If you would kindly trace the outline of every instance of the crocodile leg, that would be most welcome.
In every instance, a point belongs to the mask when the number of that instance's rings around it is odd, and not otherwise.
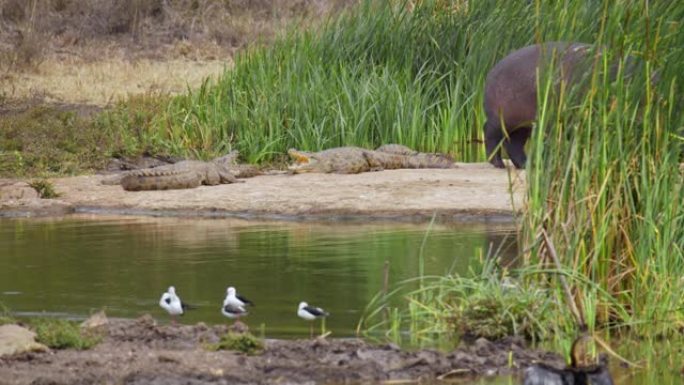
[[[382,171],[386,168],[384,163],[374,152],[370,151],[363,151],[363,156],[368,164],[369,168],[369,171]]]
[[[237,183],[243,183],[246,181],[244,180],[237,179],[237,177],[230,172],[225,170],[218,170],[218,174],[220,179],[220,183],[224,184]]]

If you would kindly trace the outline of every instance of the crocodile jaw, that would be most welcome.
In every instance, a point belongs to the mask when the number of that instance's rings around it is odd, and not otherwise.
[[[324,172],[323,170],[319,170],[318,162],[308,162],[304,163],[295,163],[288,166],[288,170],[292,173],[297,174],[303,173],[320,172]]]
[[[317,170],[317,166],[319,162],[315,159],[311,157],[309,153],[299,151],[295,149],[289,149],[288,154],[294,161],[294,163],[288,166],[288,170],[293,174],[315,172],[322,172]]]

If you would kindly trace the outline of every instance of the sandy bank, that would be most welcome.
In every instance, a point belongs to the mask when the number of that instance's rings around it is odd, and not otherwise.
[[[494,219],[510,219],[514,213],[522,207],[524,190],[524,173],[513,170],[507,171],[496,169],[485,163],[461,164],[455,169],[391,170],[350,175],[328,174],[266,175],[245,179],[245,183],[211,186],[182,190],[128,192],[119,187],[100,184],[105,175],[94,175],[52,179],[60,198],[49,200],[30,198],[0,200],[0,215],[9,216],[51,214],[73,212],[116,213],[146,215],[213,216],[229,216],[261,218],[326,219],[367,218],[410,220],[427,220],[435,213],[443,220],[462,220],[479,218]]]

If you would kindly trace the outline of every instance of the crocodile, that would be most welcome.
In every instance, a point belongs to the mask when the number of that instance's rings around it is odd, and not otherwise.
[[[254,166],[235,164],[239,152],[233,151],[227,155],[215,159],[211,161],[186,160],[171,164],[150,168],[128,171],[117,177],[101,182],[105,184],[119,184],[127,191],[182,189],[194,188],[203,185],[213,185],[243,182],[238,179],[260,174]]]
[[[289,171],[294,174],[303,173],[333,173],[350,174],[388,169],[415,168],[456,168],[452,158],[443,154],[417,152],[405,146],[396,144],[381,145],[376,151],[357,147],[339,147],[313,153],[291,149],[287,152],[296,162],[288,167]]]

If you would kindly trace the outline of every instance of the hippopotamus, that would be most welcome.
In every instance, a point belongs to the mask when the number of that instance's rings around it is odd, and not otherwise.
[[[582,74],[588,72],[585,58],[590,57],[593,50],[591,45],[573,42],[551,42],[532,45],[514,51],[497,63],[488,73],[485,84],[484,105],[486,120],[484,127],[486,152],[489,160],[495,167],[503,168],[500,144],[505,148],[515,168],[524,168],[526,160],[524,146],[531,134],[532,125],[535,120],[537,111],[537,68],[549,63],[555,58],[556,68],[560,69],[561,78],[569,83],[578,82]]]

